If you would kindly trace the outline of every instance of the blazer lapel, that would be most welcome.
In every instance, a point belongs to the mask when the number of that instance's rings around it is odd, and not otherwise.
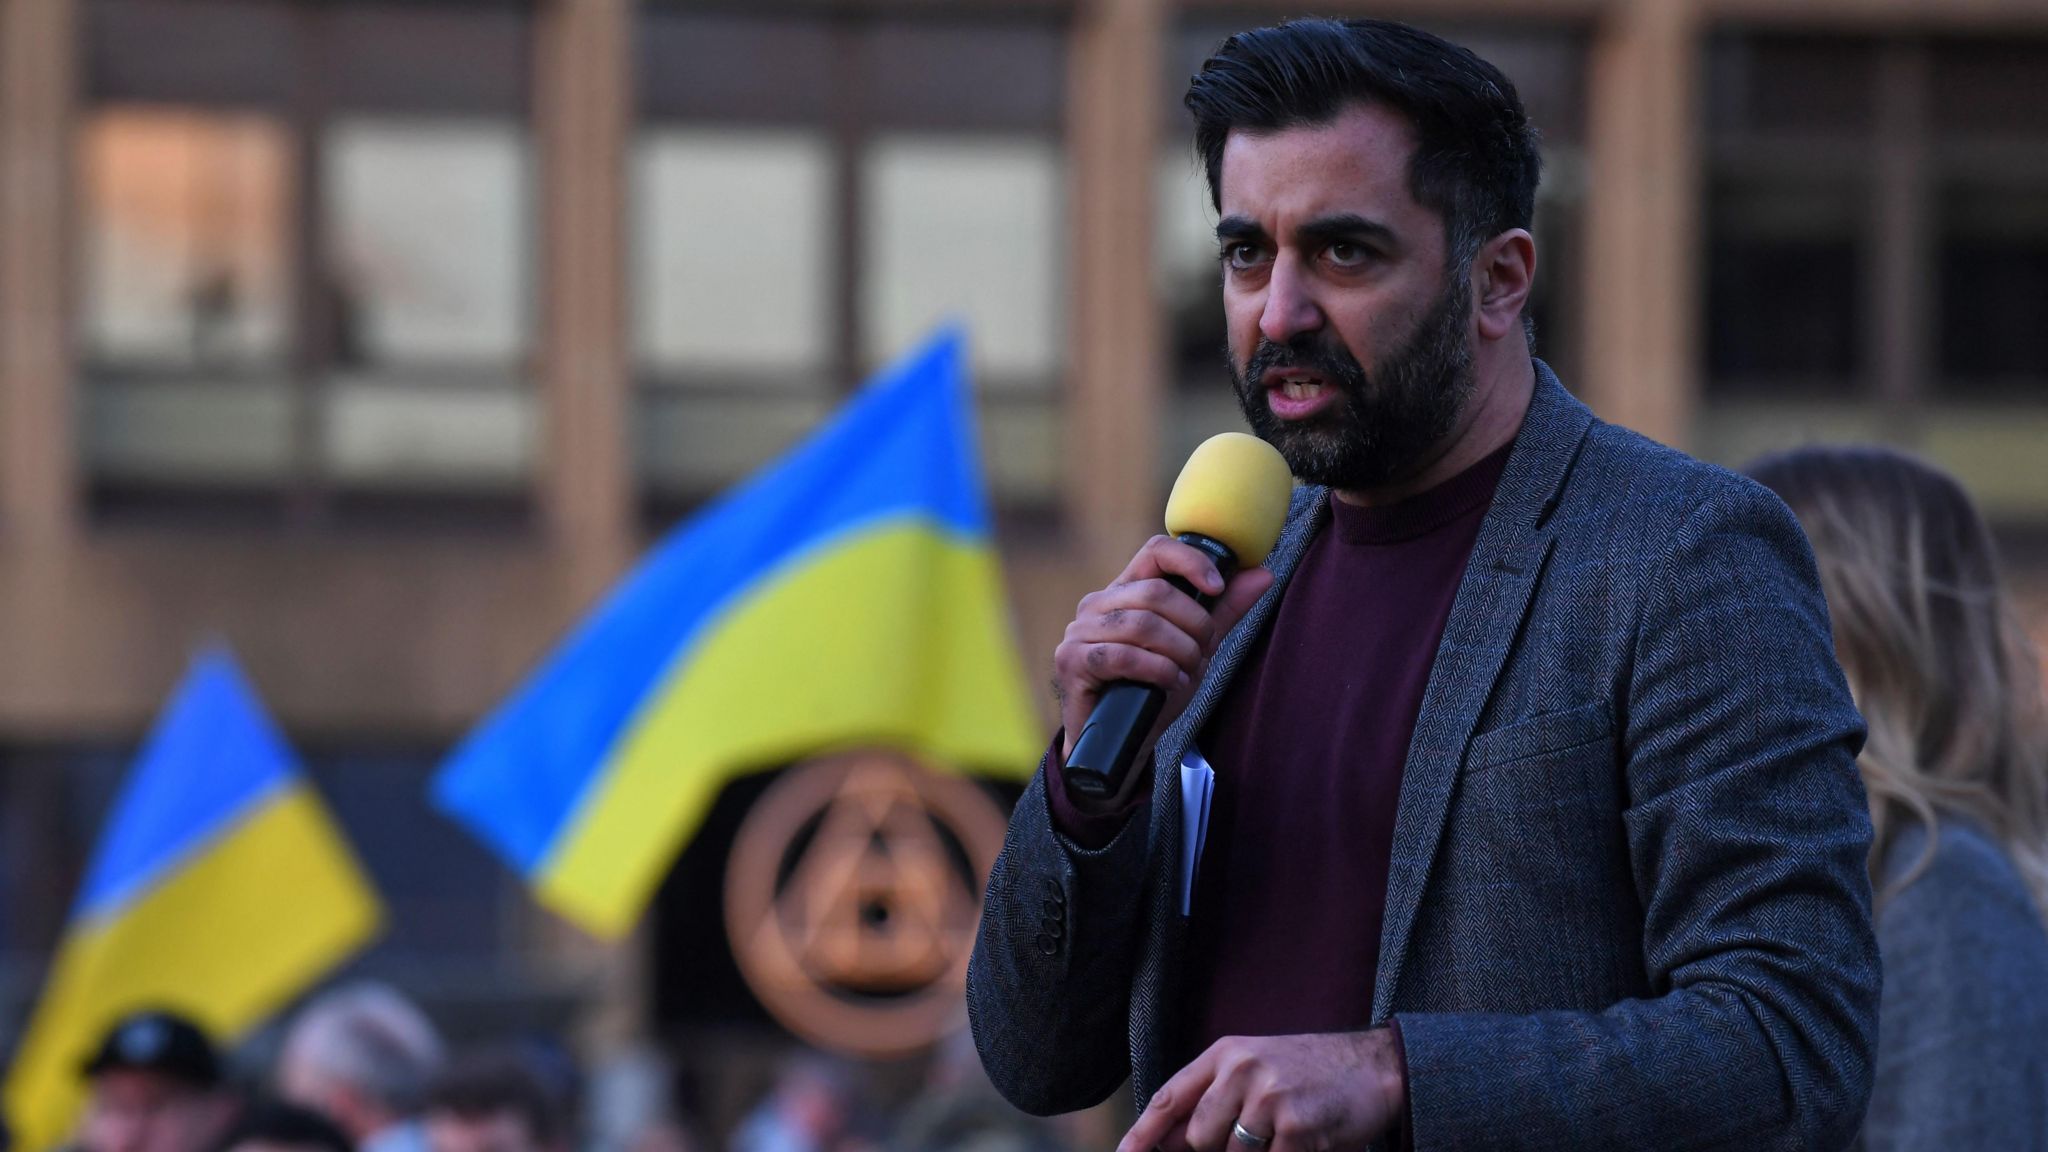
[[[1396,816],[1379,967],[1374,992],[1373,1021],[1386,1019],[1406,961],[1408,945],[1466,746],[1526,614],[1534,588],[1555,539],[1545,523],[1593,417],[1538,360],[1535,392],[1461,581],[1431,671],[1406,760]]]

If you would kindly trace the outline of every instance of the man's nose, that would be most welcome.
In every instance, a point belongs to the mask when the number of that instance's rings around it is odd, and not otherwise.
[[[1300,334],[1318,330],[1325,320],[1313,298],[1305,267],[1288,253],[1282,252],[1276,257],[1269,276],[1263,310],[1260,319],[1260,333],[1266,340],[1276,344],[1287,344]]]

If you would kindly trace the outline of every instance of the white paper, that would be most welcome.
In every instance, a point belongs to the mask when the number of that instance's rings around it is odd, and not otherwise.
[[[1206,841],[1210,808],[1215,778],[1213,769],[1196,749],[1190,747],[1180,766],[1183,813],[1180,871],[1180,912],[1184,918],[1191,914],[1192,897],[1200,860]]]

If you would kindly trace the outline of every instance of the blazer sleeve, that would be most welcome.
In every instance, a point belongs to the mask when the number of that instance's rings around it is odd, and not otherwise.
[[[1806,539],[1782,503],[1759,486],[1716,472],[1714,487],[1696,498],[1647,583],[1628,672],[1622,749],[1630,805],[1623,815],[1634,885],[1644,910],[1644,957],[1652,995],[1591,1012],[1401,1014],[1416,1149],[1838,1149],[1854,1139],[1871,1086],[1880,984],[1866,861],[1872,833],[1856,759],[1864,732],[1833,654],[1828,618]]]
[[[1013,812],[1004,847],[992,868],[967,978],[967,1005],[971,1029],[986,1071],[1003,1096],[1025,1112],[1047,1115],[1089,1107],[1107,1098],[1130,1074],[1129,1001],[1140,941],[1148,831],[1144,819],[1130,819],[1103,848],[1085,850],[1056,830],[1047,795],[1048,765],[1043,762]]]

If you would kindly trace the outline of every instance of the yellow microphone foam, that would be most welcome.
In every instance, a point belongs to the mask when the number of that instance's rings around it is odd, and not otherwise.
[[[1275,544],[1286,517],[1292,490],[1291,472],[1279,451],[1259,438],[1245,433],[1227,432],[1212,437],[1199,446],[1189,458],[1173,488],[1166,508],[1165,523],[1168,534],[1195,533],[1218,541],[1229,548],[1242,568],[1261,564]]]

